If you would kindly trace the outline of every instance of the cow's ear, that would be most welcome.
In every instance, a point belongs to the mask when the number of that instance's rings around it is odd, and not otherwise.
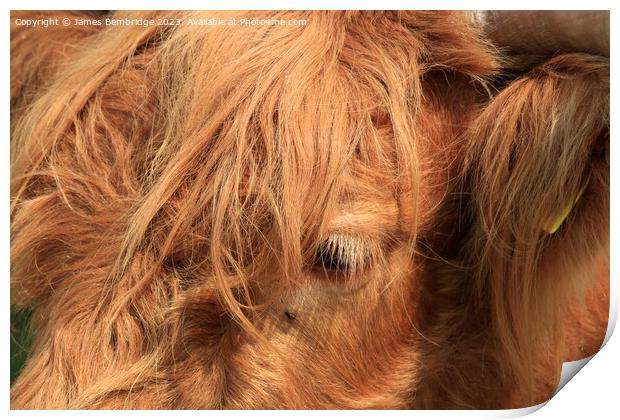
[[[40,11],[11,11],[10,37],[11,58],[10,63],[12,112],[18,111],[24,100],[32,100],[31,96],[52,79],[53,75],[62,64],[70,60],[75,52],[84,47],[84,41],[92,34],[99,31],[102,26],[90,22],[101,19],[102,12]]]
[[[608,255],[609,231],[609,64],[607,59],[583,54],[568,54],[557,56],[510,83],[490,102],[473,123],[469,132],[468,180],[472,198],[473,232],[468,246],[472,263],[476,268],[476,287],[489,304],[499,344],[522,373],[535,355],[534,344],[555,331],[565,305],[579,288],[596,279],[601,255]]]
[[[528,247],[535,242],[551,243],[563,239],[578,228],[587,230],[591,234],[575,237],[591,239],[586,248],[607,242],[609,203],[609,68],[607,59],[583,54],[567,54],[553,58],[507,85],[484,109],[469,129],[470,155],[467,160],[472,182],[473,195],[478,217],[490,240],[498,239],[507,228],[518,244],[523,240]]]

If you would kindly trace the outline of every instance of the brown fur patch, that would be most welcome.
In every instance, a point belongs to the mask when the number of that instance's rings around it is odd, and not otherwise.
[[[494,91],[507,63],[462,12],[165,12],[167,17],[262,17],[309,20],[306,26],[268,27],[106,27],[95,30],[11,28],[12,151],[11,222],[12,302],[35,307],[35,342],[28,364],[10,391],[12,408],[499,408],[529,405],[550,398],[562,361],[593,353],[605,333],[608,299],[609,175],[609,63],[604,59],[579,53],[552,57]],[[548,235],[541,229],[589,179],[583,195],[558,232]],[[161,12],[114,12],[115,17],[159,17]],[[11,18],[39,16],[39,12],[13,12]]]

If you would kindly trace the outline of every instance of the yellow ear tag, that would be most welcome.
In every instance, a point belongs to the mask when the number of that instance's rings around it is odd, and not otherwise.
[[[570,213],[581,197],[587,186],[589,182],[589,176],[586,181],[577,194],[573,200],[555,217],[550,219],[543,227],[543,229],[546,233],[551,234],[555,233],[566,219]]]

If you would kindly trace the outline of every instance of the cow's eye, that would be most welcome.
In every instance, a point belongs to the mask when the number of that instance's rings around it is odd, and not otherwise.
[[[315,252],[314,263],[315,269],[333,273],[348,274],[354,274],[366,268],[369,264],[372,258],[367,242],[363,238],[354,236],[335,234],[329,236],[326,240],[319,244]]]
[[[344,250],[338,249],[333,246],[330,243],[326,242],[319,245],[315,255],[315,267],[326,270],[347,273],[351,271],[351,264],[346,258]]]

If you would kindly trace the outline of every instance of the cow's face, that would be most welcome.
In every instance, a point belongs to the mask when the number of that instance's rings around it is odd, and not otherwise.
[[[39,307],[39,334],[32,362],[15,386],[16,404],[86,407],[202,408],[344,408],[503,407],[512,403],[513,392],[530,386],[520,373],[532,360],[539,342],[563,305],[549,305],[552,288],[562,303],[572,287],[552,287],[543,279],[557,276],[558,262],[589,258],[605,245],[606,202],[592,200],[608,190],[606,151],[606,61],[581,55],[560,56],[521,79],[508,60],[491,46],[469,14],[436,12],[219,12],[173,15],[181,19],[265,17],[290,23],[283,25],[185,25],[161,29],[135,26],[67,32],[49,52],[49,64],[77,57],[50,75],[49,87],[27,108],[27,87],[16,82],[14,142],[22,152],[15,159],[14,283],[21,302]],[[555,237],[544,232],[548,223],[581,198],[587,205],[577,206]],[[59,385],[34,398],[28,397],[48,367]],[[41,221],[35,209],[47,207],[50,221]],[[24,76],[35,87],[43,72]],[[68,347],[64,336],[79,337]],[[561,155],[562,165],[547,164]]]
[[[411,407],[416,397],[417,384],[429,346],[440,346],[422,332],[420,309],[425,281],[432,281],[440,259],[453,257],[459,246],[459,189],[466,145],[462,136],[481,104],[488,99],[480,80],[497,70],[493,55],[478,41],[465,19],[455,21],[467,35],[450,47],[455,66],[433,61],[433,48],[448,48],[423,39],[428,35],[407,25],[432,25],[436,29],[447,22],[428,22],[425,15],[404,17],[397,14],[374,17],[373,28],[359,27],[369,16],[350,17],[350,28],[334,26],[329,36],[318,35],[306,50],[302,31],[284,28],[275,30],[296,53],[281,54],[263,45],[271,40],[248,41],[246,49],[255,48],[254,57],[218,59],[205,55],[227,71],[237,68],[226,59],[248,68],[213,84],[204,74],[204,94],[217,95],[212,85],[234,98],[247,98],[218,117],[224,121],[208,142],[229,142],[227,155],[202,158],[227,175],[203,178],[210,184],[190,187],[212,189],[221,201],[213,200],[209,206],[222,206],[219,243],[206,243],[204,255],[213,259],[203,278],[191,273],[192,286],[183,291],[177,311],[177,365],[176,389],[195,406],[253,407]],[[194,255],[189,262],[179,257],[175,264],[182,270],[197,263]],[[313,14],[311,25],[335,18]],[[228,279],[213,279],[213,270]],[[208,115],[201,124],[213,124]],[[217,289],[230,282],[230,290]],[[247,316],[247,326],[238,322]]]

